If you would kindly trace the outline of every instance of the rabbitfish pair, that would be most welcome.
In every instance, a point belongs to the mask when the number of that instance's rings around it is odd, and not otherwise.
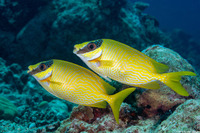
[[[73,103],[81,105],[102,108],[106,108],[108,102],[111,107],[116,121],[118,124],[119,122],[119,114],[120,106],[124,99],[131,93],[136,89],[134,88],[128,88],[116,94],[112,95],[113,93],[116,89],[110,85],[94,73],[91,71],[78,65],[65,61],[52,59],[54,60],[45,61],[28,67],[29,69],[28,73],[32,75],[41,85],[41,86],[53,95],[54,95],[62,99],[64,99]]]
[[[113,79],[128,85],[150,89],[158,89],[159,85],[156,81],[161,81],[171,88],[180,95],[187,96],[189,95],[187,91],[183,88],[180,82],[181,76],[188,75],[195,76],[195,73],[187,71],[168,73],[164,73],[168,68],[168,66],[157,62],[149,57],[138,51],[126,45],[116,41],[108,39],[102,39],[98,40],[75,45],[74,49],[74,53],[78,56],[93,70],[98,74],[108,80]],[[119,114],[120,106],[124,99],[131,93],[136,89],[134,88],[128,88],[118,93],[113,95],[115,88],[110,85],[103,80],[101,78],[91,71],[78,65],[66,61],[58,60],[49,60],[33,65],[29,66],[29,72],[41,85],[45,89],[52,94],[62,99],[81,105],[102,108],[106,108],[107,102],[111,106],[116,122],[119,123]]]

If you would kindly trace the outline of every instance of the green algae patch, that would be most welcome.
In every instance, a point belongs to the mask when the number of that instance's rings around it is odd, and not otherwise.
[[[3,97],[0,97],[0,119],[13,120],[13,119],[17,114],[17,110],[16,106],[7,99]]]
[[[48,103],[47,101],[43,101],[37,106],[39,107],[43,107],[49,104]]]

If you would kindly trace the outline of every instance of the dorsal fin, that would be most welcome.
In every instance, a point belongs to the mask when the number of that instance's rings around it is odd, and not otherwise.
[[[104,82],[106,81],[102,82],[106,92],[108,95],[113,94],[116,89],[117,88],[115,88],[106,82]]]
[[[168,70],[169,68],[167,65],[160,63],[151,58],[149,58],[153,65],[154,65],[156,73],[157,72],[158,73],[162,73]]]

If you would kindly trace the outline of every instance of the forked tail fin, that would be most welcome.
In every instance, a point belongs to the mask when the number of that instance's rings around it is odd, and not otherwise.
[[[160,80],[173,90],[180,95],[185,96],[189,96],[189,94],[181,84],[180,81],[182,76],[188,75],[189,76],[196,76],[196,74],[192,72],[188,71],[180,71],[182,72],[177,72],[165,73],[160,76],[164,78],[160,78],[162,79]]]
[[[125,98],[135,90],[137,88],[128,88],[126,89],[121,91],[113,95],[110,95],[108,100],[107,101],[111,107],[112,111],[113,111],[114,117],[117,123],[119,124],[119,115],[120,107]]]

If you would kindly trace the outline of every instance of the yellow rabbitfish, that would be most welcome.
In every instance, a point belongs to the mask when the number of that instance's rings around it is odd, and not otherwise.
[[[129,88],[122,91],[116,94],[112,95],[109,94],[112,94],[115,90],[115,88],[110,85],[103,80],[98,76],[91,71],[78,65],[65,61],[52,59],[54,60],[45,61],[32,65],[29,66],[29,74],[33,75],[33,76],[42,86],[44,88],[49,92],[54,95],[62,99],[64,99],[73,103],[81,105],[101,108],[105,108],[107,104],[106,102],[108,102],[112,109],[116,122],[119,123],[119,114],[120,106],[124,99],[131,93],[136,89],[134,88]]]
[[[101,76],[108,80],[110,78],[117,81],[128,85],[149,89],[159,89],[160,87],[157,81],[161,81],[162,82],[172,89],[177,93],[183,96],[189,96],[188,92],[184,89],[180,82],[182,76],[186,75],[195,76],[196,74],[192,72],[188,71],[175,72],[169,73],[162,73],[168,70],[168,66],[157,62],[151,58],[140,52],[139,51],[124,44],[113,40],[107,39],[100,39],[92,41],[88,42],[85,42],[81,44],[75,44],[73,52],[78,56],[94,71]]]

